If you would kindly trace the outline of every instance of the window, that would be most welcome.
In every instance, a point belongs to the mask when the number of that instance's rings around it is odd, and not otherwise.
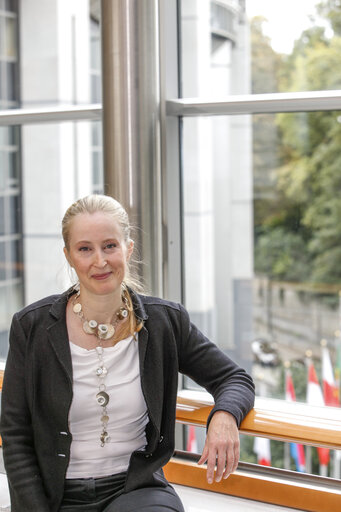
[[[87,121],[72,122],[72,113],[68,122],[53,122],[53,112],[61,106],[72,109],[72,105],[86,105],[100,101],[99,2],[76,2],[60,6],[58,17],[51,11],[44,10],[40,3],[27,1],[21,3],[19,12],[16,1],[1,0],[0,5],[0,109],[41,109],[47,107],[51,110],[51,122],[27,124],[21,126],[0,126],[0,293],[2,298],[0,312],[0,359],[6,358],[8,343],[8,331],[13,313],[21,309],[24,305],[66,288],[70,282],[62,250],[61,227],[61,217],[66,208],[74,199],[94,191],[103,192],[102,144],[100,123]],[[19,78],[19,57],[21,74]]]
[[[308,367],[313,362],[322,389],[322,354],[331,361],[335,381],[334,393],[340,395],[338,376],[341,350],[340,333],[340,210],[337,192],[340,188],[340,111],[322,109],[317,99],[312,111],[286,112],[278,102],[278,112],[223,116],[215,106],[215,118],[207,115],[213,102],[227,101],[237,94],[241,113],[243,101],[258,102],[260,93],[271,93],[271,100],[278,98],[274,93],[283,93],[340,89],[341,64],[338,57],[340,40],[338,22],[341,18],[341,4],[337,2],[302,2],[294,7],[299,23],[284,23],[285,16],[291,12],[288,3],[247,1],[193,2],[182,0],[180,12],[181,96],[192,100],[192,115],[185,115],[186,103],[179,102],[178,114],[185,113],[181,119],[181,158],[184,289],[185,303],[194,322],[227,353],[254,375],[258,395],[285,399],[290,369],[298,401],[307,401]],[[282,455],[274,455],[278,464],[288,464],[288,452],[281,447]],[[338,397],[332,404],[326,396],[326,405],[338,405]],[[203,101],[207,114],[201,116]]]

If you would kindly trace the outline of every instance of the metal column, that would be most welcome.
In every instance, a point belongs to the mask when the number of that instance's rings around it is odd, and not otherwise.
[[[158,0],[101,0],[103,103],[103,140],[105,192],[119,200],[128,211],[132,224],[138,227],[134,236],[138,258],[143,262],[141,273],[149,292],[162,295],[161,197],[160,140],[160,93]]]

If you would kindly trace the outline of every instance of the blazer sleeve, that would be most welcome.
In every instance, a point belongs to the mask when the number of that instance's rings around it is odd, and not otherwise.
[[[231,413],[235,418],[239,427],[242,420],[254,405],[254,399],[255,393],[253,380],[246,372],[234,362],[203,334],[195,325],[191,323],[187,311],[180,305],[181,328],[179,358],[179,370],[188,376],[209,392],[213,396],[215,404],[207,420],[207,427],[215,411],[222,410]]]
[[[10,333],[10,345],[5,369],[1,401],[1,433],[2,437],[4,462],[8,480],[11,499],[12,512],[49,512],[48,500],[45,494],[35,451],[31,416],[28,397],[30,392],[29,385],[25,376],[25,355],[27,348],[27,340],[16,313],[13,318]]]

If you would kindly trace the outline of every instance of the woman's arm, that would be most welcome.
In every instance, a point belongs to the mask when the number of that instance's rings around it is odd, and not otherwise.
[[[190,321],[186,310],[181,307],[181,322],[182,330],[180,351],[179,356],[180,370],[206,389],[214,398],[215,404],[208,418],[207,425],[207,436],[202,456],[199,462],[201,464],[207,461],[207,479],[210,484],[213,480],[215,465],[218,465],[215,478],[218,482],[222,477],[226,478],[237,466],[239,458],[239,435],[238,428],[242,420],[254,405],[254,385],[251,377],[216,346],[205,337]]]
[[[8,479],[11,498],[12,512],[49,512],[47,498],[44,491],[34,447],[34,441],[32,423],[28,398],[30,384],[26,379],[25,356],[27,348],[27,342],[25,334],[16,315],[14,315],[10,332],[10,346],[5,369],[2,393],[1,418],[1,432],[3,444],[3,456]]]

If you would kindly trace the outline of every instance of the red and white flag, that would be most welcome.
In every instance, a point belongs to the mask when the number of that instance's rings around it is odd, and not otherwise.
[[[305,465],[306,467],[305,458],[305,453],[303,444],[294,443],[290,443],[290,452],[295,461],[296,467],[298,471],[303,472],[305,471]],[[288,368],[286,371],[286,400],[292,402],[296,401],[296,396],[292,377],[291,373]]]
[[[194,453],[198,453],[198,449],[196,437],[195,428],[193,425],[189,425],[188,428],[187,435],[188,433],[187,441],[187,445],[186,447],[187,451]]]
[[[338,389],[336,385],[330,357],[329,351],[327,347],[322,347],[322,369],[323,389],[323,393],[325,405],[339,407]]]
[[[258,464],[266,466],[270,466],[271,464],[271,455],[270,442],[269,438],[255,437],[253,450],[256,454],[257,456],[257,460]]]
[[[316,373],[314,366],[312,362],[309,363],[308,374],[307,401],[307,403],[311,405],[324,406],[324,400],[322,392]],[[317,448],[319,459],[320,465],[328,465],[329,461],[329,449],[323,448]]]

